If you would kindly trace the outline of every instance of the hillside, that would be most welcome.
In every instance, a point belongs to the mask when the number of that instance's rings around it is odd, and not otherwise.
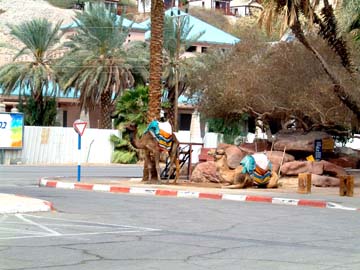
[[[74,10],[66,9],[62,9],[54,7],[44,0],[0,0],[0,10],[5,11],[0,14],[0,37],[1,43],[16,45],[16,43],[13,38],[9,35],[9,29],[6,24],[19,24],[22,22],[30,20],[34,18],[46,18],[54,23],[60,20],[63,20],[63,23],[70,23],[74,15]],[[0,65],[6,62],[8,62],[11,58],[9,49],[0,48]]]

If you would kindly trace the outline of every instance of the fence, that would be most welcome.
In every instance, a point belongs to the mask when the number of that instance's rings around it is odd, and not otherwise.
[[[77,150],[78,144],[78,136],[73,128],[53,127],[42,127],[24,126],[24,145],[22,150],[3,150],[2,157],[4,164],[14,164],[18,163],[27,164],[70,164],[78,162],[78,155]],[[82,140],[81,163],[100,163],[107,164],[111,163],[111,158],[113,151],[113,145],[110,141],[110,135],[114,134],[121,137],[120,131],[114,130],[90,129],[85,129]]]

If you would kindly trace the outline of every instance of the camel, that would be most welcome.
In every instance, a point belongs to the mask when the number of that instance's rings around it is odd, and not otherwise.
[[[137,124],[130,124],[126,126],[126,130],[129,132],[130,138],[130,142],[135,149],[140,149],[144,150],[145,154],[145,164],[147,164],[148,174],[148,181],[151,182],[152,176],[152,167],[155,163],[156,174],[158,183],[162,183],[160,175],[160,164],[159,166],[160,158],[160,151],[166,151],[165,149],[161,149],[158,142],[150,132],[147,132],[142,135],[140,139],[136,138],[137,130]],[[173,141],[171,146],[171,150],[168,153],[170,157],[171,170],[173,170],[173,164],[179,165],[175,160],[177,156],[176,151],[178,143],[174,134],[172,134]],[[176,178],[178,177],[178,166],[175,168],[177,169]],[[172,171],[171,172],[169,175],[171,175]]]
[[[214,153],[209,153],[214,156],[215,160],[216,169],[217,175],[220,179],[220,183],[225,184],[221,188],[233,189],[250,187],[254,185],[254,182],[251,176],[247,173],[242,173],[243,167],[240,165],[234,169],[232,169],[228,166],[226,156],[224,150],[218,150]],[[278,176],[275,171],[272,171],[272,175],[268,183],[263,187],[270,188],[277,188]]]

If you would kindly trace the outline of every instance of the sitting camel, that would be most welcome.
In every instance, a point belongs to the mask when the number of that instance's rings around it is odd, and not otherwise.
[[[136,138],[137,130],[137,124],[130,124],[126,126],[126,130],[129,132],[130,138],[130,142],[135,149],[140,149],[144,150],[145,154],[145,163],[148,167],[148,181],[150,182],[152,178],[152,167],[154,163],[157,175],[157,179],[158,183],[161,183],[160,170],[160,166],[159,164],[161,151],[167,151],[170,157],[170,163],[171,165],[175,163],[176,156],[177,142],[176,138],[172,133],[172,143],[168,144],[169,148],[165,148],[160,146],[158,141],[152,132],[148,130],[143,134],[141,138]],[[173,166],[170,167],[173,168]]]
[[[277,188],[278,176],[275,171],[271,171],[271,176],[264,181],[260,183],[258,179],[248,172],[244,172],[244,166],[240,165],[234,169],[232,169],[228,166],[225,152],[223,150],[219,150],[215,152],[217,153],[212,153],[215,159],[216,170],[217,176],[220,180],[220,184],[221,183],[225,184],[221,187],[224,188],[233,189],[240,188],[244,188],[254,186],[264,187],[269,188]]]

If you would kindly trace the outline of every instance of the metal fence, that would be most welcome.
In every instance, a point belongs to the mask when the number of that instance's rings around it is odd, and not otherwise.
[[[78,162],[78,135],[73,128],[53,127],[44,127],[24,126],[24,145],[22,150],[3,150],[3,155],[2,159],[4,164],[47,164],[70,164]],[[111,158],[113,151],[113,145],[110,141],[110,134],[121,136],[120,131],[116,130],[89,129],[85,130],[81,140],[81,162],[86,163],[107,164],[111,163]]]

